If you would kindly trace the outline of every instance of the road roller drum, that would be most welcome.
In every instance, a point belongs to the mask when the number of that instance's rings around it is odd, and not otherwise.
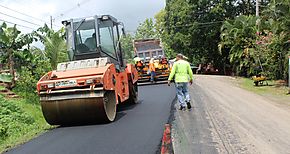
[[[74,99],[59,100],[41,101],[41,105],[44,117],[49,124],[53,125],[68,124],[72,124],[89,123],[93,122],[95,123],[110,122],[114,120],[116,115],[116,102],[115,91],[105,91],[103,97],[84,98]]]

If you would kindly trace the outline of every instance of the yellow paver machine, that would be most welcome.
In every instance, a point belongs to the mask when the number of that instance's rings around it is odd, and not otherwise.
[[[160,40],[158,39],[141,39],[139,40],[134,40],[133,43],[135,54],[136,55],[134,61],[135,61],[135,65],[138,71],[139,79],[138,78],[138,83],[145,83],[150,82],[151,75],[149,69],[149,62],[152,60],[155,68],[155,76],[154,83],[156,83],[156,81],[163,81],[168,79],[170,72],[169,62],[167,58],[166,59],[164,51],[162,48],[160,44]]]

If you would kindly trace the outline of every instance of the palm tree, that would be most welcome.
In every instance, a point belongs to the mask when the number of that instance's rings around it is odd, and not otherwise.
[[[68,60],[68,57],[66,51],[67,51],[66,44],[64,37],[64,29],[60,29],[59,31],[55,31],[51,29],[50,30],[46,24],[44,27],[37,29],[39,30],[35,33],[36,35],[45,46],[45,56],[49,59],[52,69],[56,69],[59,62],[63,62]]]
[[[62,38],[60,33],[58,32],[53,32],[50,36],[46,36],[44,40],[45,50],[46,57],[50,59],[51,68],[56,69],[58,63],[61,62],[66,61],[68,58],[66,52],[66,43],[64,39]]]

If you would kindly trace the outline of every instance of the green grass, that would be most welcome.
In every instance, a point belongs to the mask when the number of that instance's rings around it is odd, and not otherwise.
[[[0,90],[5,90],[6,88],[4,86],[0,86]]]
[[[282,86],[278,86],[275,81],[267,81],[268,83],[268,87],[264,81],[264,85],[258,86],[254,86],[253,80],[252,79],[244,78],[238,78],[239,85],[244,89],[248,90],[260,95],[265,96],[269,98],[278,102],[284,102],[290,105],[290,95],[288,94],[289,90],[288,87]]]
[[[53,127],[48,125],[44,119],[39,104],[32,104],[27,102],[23,99],[7,99],[0,94],[0,109],[1,107],[0,114],[0,153],[4,152],[4,151],[17,145],[26,142],[31,139]]]
[[[12,81],[12,77],[13,76],[9,75],[0,74],[0,81],[5,82],[11,82]]]

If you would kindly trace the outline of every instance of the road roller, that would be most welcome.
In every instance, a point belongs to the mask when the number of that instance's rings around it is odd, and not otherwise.
[[[66,29],[66,39],[68,50],[69,61],[58,64],[56,70],[51,71],[44,75],[37,83],[37,89],[40,100],[42,110],[45,120],[52,125],[62,125],[84,123],[112,122],[115,118],[117,105],[121,103],[136,103],[138,96],[138,86],[137,88],[138,73],[134,65],[125,63],[120,41],[121,37],[125,35],[124,29],[124,25],[115,18],[109,15],[94,15],[96,16],[77,19],[66,20],[62,22]]]

